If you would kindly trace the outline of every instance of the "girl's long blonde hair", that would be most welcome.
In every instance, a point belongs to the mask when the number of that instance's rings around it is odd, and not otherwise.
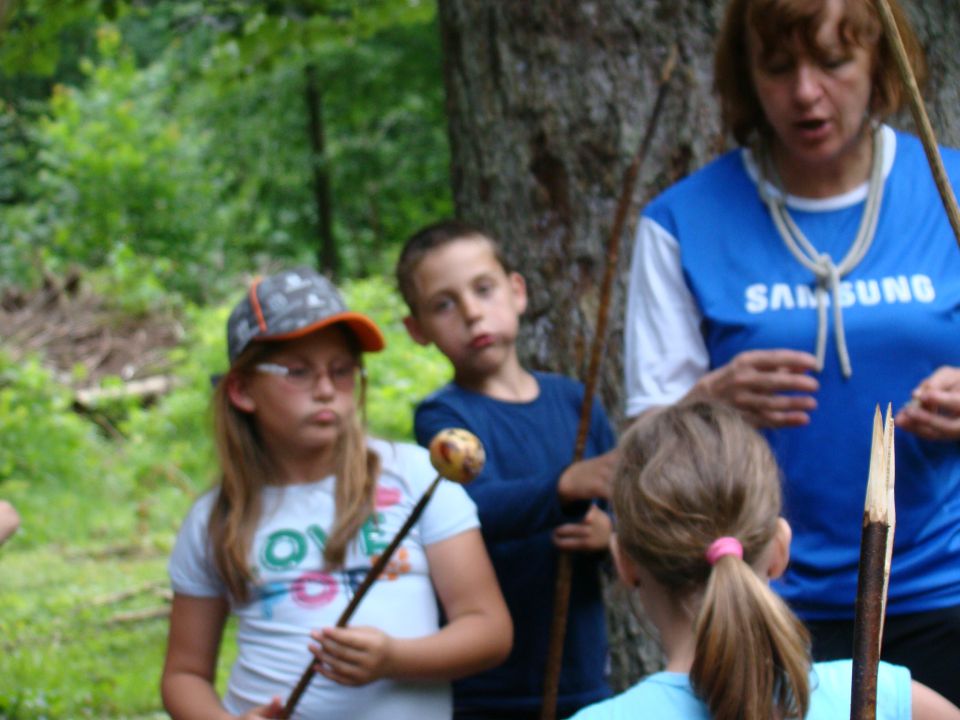
[[[774,539],[781,507],[779,469],[765,440],[742,419],[736,410],[718,403],[695,401],[655,411],[637,421],[621,441],[621,457],[614,480],[613,501],[619,547],[633,561],[649,570],[679,604],[702,598],[694,623],[695,657],[690,674],[691,684],[716,720],[763,720],[805,717],[809,704],[810,639],[803,625],[752,567]],[[736,537],[743,546],[743,561],[733,555],[721,557],[712,568],[705,553],[714,540],[726,536]]]
[[[231,595],[242,603],[250,598],[250,584],[255,581],[248,560],[253,537],[262,509],[261,490],[277,476],[277,467],[262,440],[253,416],[236,408],[229,399],[226,376],[218,382],[213,398],[214,436],[221,472],[220,485],[210,515],[208,532],[215,564]],[[347,546],[373,511],[376,482],[380,469],[380,458],[367,444],[361,413],[354,412],[347,418],[336,449],[335,520],[324,548],[324,562],[332,568],[343,564]],[[243,375],[255,372],[254,366],[276,352],[280,344],[274,343],[252,343],[236,360],[228,372]],[[350,331],[344,328],[344,334],[359,365],[363,361],[358,343]],[[365,405],[366,383],[361,364],[361,383],[358,404],[362,410]]]

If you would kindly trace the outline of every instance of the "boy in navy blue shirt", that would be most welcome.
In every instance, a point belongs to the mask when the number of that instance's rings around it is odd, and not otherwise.
[[[487,461],[482,474],[466,488],[478,507],[483,535],[515,625],[514,650],[502,666],[454,683],[455,719],[539,718],[549,639],[558,549],[573,552],[574,571],[557,706],[561,718],[611,693],[606,680],[607,646],[599,570],[611,532],[610,518],[593,500],[608,497],[616,441],[602,407],[594,402],[584,461],[571,464],[584,391],[582,384],[559,375],[527,371],[519,362],[516,345],[520,317],[526,307],[526,287],[522,276],[508,269],[497,242],[480,230],[449,219],[420,230],[407,241],[397,264],[398,284],[411,312],[404,322],[412,338],[423,345],[434,343],[453,364],[454,380],[421,402],[415,414],[416,440],[425,446],[439,429],[462,426],[477,435],[486,447]]]

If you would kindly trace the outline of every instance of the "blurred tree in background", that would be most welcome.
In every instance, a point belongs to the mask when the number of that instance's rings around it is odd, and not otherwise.
[[[20,0],[9,14],[0,58],[0,282],[36,283],[43,273],[77,265],[93,271],[134,309],[153,302],[155,293],[172,289],[195,301],[220,295],[219,280],[275,263],[308,262],[342,278],[388,271],[398,242],[416,226],[451,210],[439,48],[433,3],[398,0],[376,2],[108,0]]]

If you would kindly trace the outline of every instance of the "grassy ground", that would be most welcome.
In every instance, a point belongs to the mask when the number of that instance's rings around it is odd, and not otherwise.
[[[165,649],[169,595],[165,566],[171,533],[130,539],[125,543],[75,545],[57,541],[32,547],[16,536],[0,550],[0,718],[22,720],[48,718],[164,718],[157,689]],[[100,515],[129,512],[129,508],[105,496],[79,511]],[[234,653],[231,632],[222,652],[220,679],[222,685]],[[24,516],[24,538],[28,537],[30,516]]]
[[[158,590],[165,587],[162,556],[138,551],[109,557],[65,551],[59,556],[46,549],[18,552],[14,544],[4,552],[1,567],[4,580],[0,596],[0,629],[3,639],[3,657],[0,675],[0,709],[6,718],[81,717],[104,716],[139,718],[160,716],[159,698],[156,690],[165,641],[165,620],[163,615],[139,621],[132,619],[134,612],[146,610],[165,612],[165,604]]]

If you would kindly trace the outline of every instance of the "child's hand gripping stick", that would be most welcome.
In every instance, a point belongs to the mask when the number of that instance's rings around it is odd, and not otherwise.
[[[459,428],[448,428],[438,432],[431,441],[429,447],[431,462],[438,474],[414,507],[410,515],[386,549],[377,559],[357,589],[351,601],[341,614],[336,625],[344,628],[363,597],[388,564],[393,554],[419,518],[433,494],[440,480],[444,478],[462,484],[470,483],[481,471],[485,462],[485,451],[479,439],[469,431]],[[312,660],[301,676],[283,709],[280,718],[286,719],[291,717],[300,698],[305,691],[315,673],[316,660]]]

